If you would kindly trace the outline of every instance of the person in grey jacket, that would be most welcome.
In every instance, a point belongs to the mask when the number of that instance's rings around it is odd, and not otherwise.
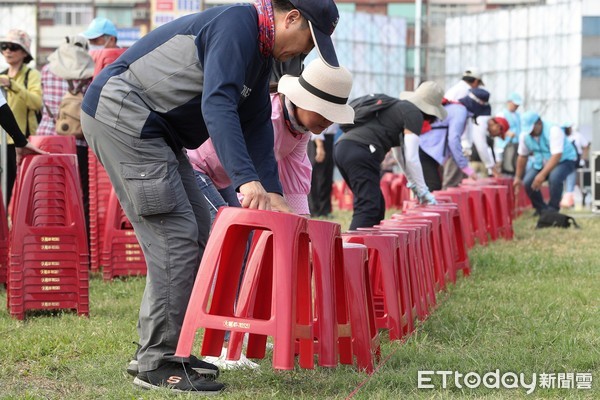
[[[210,228],[210,218],[207,204],[196,182],[184,148],[195,149],[210,137],[236,190],[243,195],[242,206],[257,209],[291,211],[283,197],[274,155],[269,88],[273,59],[284,62],[309,51],[316,45],[320,56],[329,65],[337,67],[338,63],[330,36],[338,22],[338,12],[333,0],[260,0],[253,4],[240,4],[216,7],[177,19],[156,29],[141,39],[97,76],[86,93],[82,107],[82,124],[86,140],[107,171],[116,193],[143,249],[148,269],[147,282],[139,314],[138,331],[141,346],[136,357],[137,375],[133,383],[148,390],[164,386],[175,391],[213,393],[221,391],[225,385],[212,380],[219,370],[195,358],[181,359],[174,356],[191,291]]]

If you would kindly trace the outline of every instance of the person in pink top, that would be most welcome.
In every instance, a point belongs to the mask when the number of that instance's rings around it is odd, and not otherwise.
[[[344,67],[330,67],[318,57],[308,65],[300,77],[286,75],[281,78],[278,85],[278,92],[271,94],[272,113],[271,118],[274,129],[274,150],[284,197],[286,201],[295,213],[303,215],[310,215],[308,203],[308,194],[310,190],[312,167],[307,154],[307,146],[312,133],[319,134],[333,123],[353,123],[354,111],[347,103],[352,85],[352,74]],[[213,219],[220,206],[239,206],[236,194],[231,186],[231,182],[217,156],[211,141],[209,140],[195,150],[188,150],[188,155],[194,169],[198,183],[210,205]]]

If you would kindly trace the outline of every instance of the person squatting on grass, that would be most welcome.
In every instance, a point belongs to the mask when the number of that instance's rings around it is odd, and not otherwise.
[[[424,180],[422,167],[419,158],[419,136],[425,119],[431,123],[437,119],[444,119],[447,113],[442,105],[443,91],[435,82],[429,81],[422,84],[413,92],[403,92],[394,104],[380,111],[368,122],[352,128],[342,135],[335,145],[334,154],[336,164],[354,196],[353,205],[354,210],[350,230],[362,227],[371,227],[379,223],[385,216],[385,203],[380,187],[380,165],[388,151],[392,149],[407,177],[410,186],[421,203],[436,204],[435,198],[430,192]]]
[[[213,393],[221,391],[225,385],[213,380],[219,369],[195,358],[183,359],[174,356],[188,302],[210,228],[210,216],[207,203],[198,186],[184,148],[196,148],[210,137],[233,185],[244,197],[242,206],[254,209],[292,211],[283,198],[274,155],[269,83],[273,58],[284,61],[310,51],[316,42],[321,57],[331,66],[339,66],[330,36],[338,22],[338,12],[333,0],[260,0],[255,3],[221,6],[177,19],[154,30],[137,42],[96,77],[85,95],[81,119],[86,140],[106,170],[120,202],[136,233],[147,262],[146,286],[139,313],[138,328],[140,347],[136,357],[138,372],[133,384],[149,389],[166,387],[175,391]]]
[[[559,127],[541,119],[540,115],[533,111],[523,113],[521,123],[521,133],[519,141],[517,167],[513,187],[516,195],[522,183],[530,200],[537,213],[540,214],[544,211],[559,211],[563,188],[563,183],[566,177],[576,169],[577,152],[575,148],[569,141],[563,130]],[[550,198],[548,203],[544,202],[540,189],[546,179],[549,183]],[[531,153],[534,161],[526,171],[527,160]]]

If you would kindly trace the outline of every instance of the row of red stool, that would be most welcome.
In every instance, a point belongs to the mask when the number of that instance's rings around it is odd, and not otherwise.
[[[249,333],[246,355],[251,358],[264,358],[267,335],[274,339],[273,367],[277,369],[293,369],[294,354],[298,354],[301,368],[313,368],[313,355],[318,353],[319,365],[330,366],[355,361],[359,369],[372,372],[380,351],[378,329],[387,329],[392,340],[400,339],[414,330],[414,317],[424,321],[436,304],[436,294],[465,262],[465,255],[456,249],[458,240],[442,242],[441,235],[458,234],[454,217],[458,210],[455,205],[433,207],[421,216],[413,209],[409,215],[386,221],[379,226],[341,235],[339,225],[331,222],[307,220],[294,215],[233,208],[221,208],[209,239],[188,307],[176,355],[182,357],[190,356],[196,329],[205,328],[200,354],[213,356],[221,353],[225,332],[232,331],[227,357],[234,360],[240,358],[242,337]],[[244,256],[243,244],[254,231],[253,249],[250,253],[236,305],[236,294]],[[442,245],[448,249],[446,259],[442,258]],[[307,257],[310,248],[312,268]],[[442,232],[442,220],[446,221]]]

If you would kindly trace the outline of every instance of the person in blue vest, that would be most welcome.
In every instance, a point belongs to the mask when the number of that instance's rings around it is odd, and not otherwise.
[[[499,161],[503,159],[504,150],[508,144],[518,144],[521,130],[521,114],[518,110],[523,103],[523,99],[521,95],[513,91],[509,96],[505,107],[497,116],[505,118],[509,123],[510,128],[504,139],[499,137],[495,138],[494,148],[496,156]],[[511,175],[506,169],[504,173]],[[513,168],[515,167],[513,163]]]
[[[99,73],[86,92],[82,105],[81,121],[85,139],[106,170],[122,208],[131,222],[144,253],[148,272],[138,320],[139,349],[129,370],[137,373],[133,384],[145,389],[167,388],[175,392],[192,392],[196,394],[214,394],[223,390],[224,384],[213,380],[219,369],[194,357],[182,358],[175,356],[182,325],[210,228],[210,217],[208,205],[197,183],[185,149],[196,149],[210,137],[235,190],[244,196],[241,205],[246,208],[292,212],[283,197],[273,146],[273,130],[269,89],[273,60],[286,62],[315,48],[323,60],[332,67],[339,67],[331,37],[340,16],[333,0],[258,0],[253,4],[235,4],[213,7],[201,12],[181,17],[150,32]],[[317,93],[314,87],[308,86],[308,90]]]
[[[519,141],[517,166],[515,178],[513,182],[515,193],[517,193],[522,183],[538,215],[545,211],[559,211],[563,188],[563,183],[565,179],[576,167],[577,154],[574,146],[570,144],[563,130],[559,127],[541,119],[539,114],[530,110],[522,115],[521,124],[521,136]],[[545,203],[539,188],[546,180],[549,182],[550,192],[549,203]],[[530,167],[525,171],[529,155],[533,155],[533,161]]]

